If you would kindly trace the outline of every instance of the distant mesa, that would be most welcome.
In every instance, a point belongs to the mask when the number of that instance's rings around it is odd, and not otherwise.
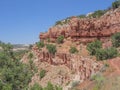
[[[24,50],[28,50],[29,46],[29,44],[13,44],[13,51]]]

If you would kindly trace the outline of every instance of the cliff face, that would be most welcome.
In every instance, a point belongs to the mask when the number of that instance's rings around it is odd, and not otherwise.
[[[101,17],[97,19],[97,18],[90,19],[88,18],[80,19],[76,17],[71,17],[69,23],[65,25],[60,25],[54,26],[49,29],[47,33],[40,33],[40,36],[39,36],[41,40],[45,40],[49,38],[52,42],[55,42],[58,36],[63,35],[66,39],[69,38],[73,41],[78,41],[87,43],[88,42],[95,41],[93,40],[98,39],[104,41],[108,38],[113,34],[117,32],[120,32],[120,8],[119,8],[115,10],[112,10],[108,12],[104,15]]]

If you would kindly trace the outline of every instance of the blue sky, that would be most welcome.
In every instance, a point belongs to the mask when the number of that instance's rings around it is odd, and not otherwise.
[[[48,28],[55,24],[56,21],[63,19],[67,17],[76,15],[85,14],[92,12],[96,10],[105,9],[111,5],[111,3],[115,0],[0,0],[0,40],[4,42],[8,42],[16,44],[28,44],[33,43],[39,40],[39,34],[40,32],[44,32],[48,30]]]

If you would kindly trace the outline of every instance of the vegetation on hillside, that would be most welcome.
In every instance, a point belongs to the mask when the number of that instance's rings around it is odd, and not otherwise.
[[[113,47],[108,47],[110,48],[102,49],[102,48],[97,50],[96,55],[95,53],[97,60],[104,60],[113,58],[117,56],[118,54],[118,53],[117,49]]]
[[[102,42],[98,40],[95,41],[91,43],[88,43],[87,48],[87,49],[90,53],[90,55],[95,55],[98,49],[102,48]]]
[[[59,44],[63,43],[64,37],[63,35],[59,36],[57,39],[57,43]]]
[[[103,75],[99,74],[94,75],[92,76],[92,80],[96,81],[95,82],[95,87],[94,85],[93,90],[101,90],[101,88],[104,84],[105,78],[104,79]]]
[[[90,55],[95,55],[98,61],[99,60],[104,60],[113,58],[117,56],[118,54],[118,52],[116,48],[115,47],[111,47],[105,48],[103,50],[102,46],[102,42],[97,40],[97,41],[92,42],[87,45],[87,49],[90,53]],[[116,34],[112,36],[114,43],[113,41],[113,45],[118,45],[119,45],[120,41],[118,40],[120,40],[118,37],[117,39],[117,41],[115,37],[117,37],[119,36],[119,33]],[[116,44],[116,43],[117,43],[118,44]]]
[[[99,18],[106,13],[106,10],[98,10],[96,11],[92,14],[87,17],[98,18]]]
[[[32,86],[30,90],[61,90],[63,89],[59,86],[55,86],[50,82],[48,82],[47,86],[43,88],[43,87],[36,83],[33,85],[33,88]]]
[[[70,47],[69,52],[73,54],[78,52],[77,48],[75,47]]]
[[[26,88],[31,80],[31,78],[33,74],[33,72],[31,71],[29,66],[19,61],[21,60],[17,60],[15,56],[14,57],[14,52],[12,50],[12,45],[10,44],[6,44],[1,42],[0,45],[1,48],[2,46],[2,50],[0,52],[0,90],[22,90]]]
[[[42,69],[40,72],[39,77],[40,75],[40,79],[44,77],[46,73],[46,70]]]
[[[46,48],[48,49],[48,52],[54,55],[57,51],[56,48],[56,46],[52,44],[47,44]]]
[[[120,45],[120,32],[115,34],[112,36],[112,43],[114,47],[119,47]]]
[[[19,61],[16,57],[12,49],[12,45],[11,44],[7,44],[0,42],[0,47],[3,49],[0,49],[0,90],[62,90],[62,88],[58,86],[55,86],[49,82],[48,82],[47,86],[43,88],[44,87],[42,87],[38,84],[36,83],[31,87],[28,86],[31,81],[32,76],[37,72],[37,69],[34,64],[32,59],[34,58],[33,53],[29,53],[28,57],[29,61],[29,63],[27,64],[23,64],[20,60]],[[56,52],[55,45],[50,44],[48,45],[47,46],[48,50],[52,53],[54,54]],[[46,72],[45,70],[41,70],[40,73],[40,78],[43,78],[45,76]]]
[[[59,21],[56,22],[55,25],[64,25],[69,23],[69,18],[66,18],[66,19]]]
[[[36,44],[39,49],[44,47],[45,46],[43,41],[40,41],[36,43]]]
[[[25,55],[26,52],[27,54],[28,50],[17,50],[19,51],[14,51],[14,57],[19,60]]]
[[[83,15],[76,16],[79,18],[86,18],[86,15],[82,14]]]
[[[34,53],[29,53],[28,58],[31,59],[32,59],[34,55],[32,54]]]
[[[119,7],[120,5],[120,0],[114,0],[116,1],[112,3],[112,8],[115,9]]]

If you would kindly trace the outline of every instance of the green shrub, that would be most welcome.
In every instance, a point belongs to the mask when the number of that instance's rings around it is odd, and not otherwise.
[[[96,54],[96,58],[99,60],[104,60],[113,58],[117,56],[118,52],[116,48],[112,47],[105,49],[97,49]]]
[[[107,57],[107,50],[103,49],[97,49],[96,54],[97,61],[98,60],[103,60],[107,59],[108,55]]]
[[[45,70],[41,70],[40,73],[40,78],[43,78],[45,76],[46,72]]]
[[[62,87],[58,86],[57,87],[56,85],[54,90],[62,90]]]
[[[78,52],[77,48],[73,47],[70,47],[70,48],[69,52],[73,54]]]
[[[116,0],[116,1],[112,3],[112,8],[115,9],[119,7],[120,5],[120,0]]]
[[[34,71],[34,73],[37,73],[38,69],[37,68],[33,62],[34,61],[30,59],[29,62],[29,66],[32,71]]]
[[[112,43],[114,47],[119,47],[120,45],[120,32],[115,34],[112,36]]]
[[[56,22],[55,25],[65,25],[65,24],[69,23],[70,19],[69,21],[70,17],[67,18]]]
[[[72,88],[77,86],[80,82],[78,81],[73,81],[71,85]]]
[[[37,42],[36,44],[39,49],[44,47],[45,46],[43,41],[39,41],[41,42]]]
[[[99,10],[95,11],[93,14],[89,15],[92,16],[94,18],[98,18],[105,14],[107,12],[104,10]]]
[[[54,90],[54,87],[51,82],[48,82],[46,89],[49,90]]]
[[[38,68],[35,66],[34,65],[33,72],[36,73],[38,72]]]
[[[112,47],[109,48],[105,50],[107,50],[108,59],[116,57],[118,54],[118,52],[116,48]]]
[[[16,59],[21,60],[19,59],[23,58],[23,56],[26,55],[24,54],[29,52],[26,50],[17,50],[19,51],[14,51],[14,55]]]
[[[54,85],[56,86],[54,86],[51,82],[48,82],[47,86],[43,88],[42,86],[37,83],[36,83],[29,89],[32,90],[61,90],[63,89],[59,86]]]
[[[60,35],[57,39],[57,42],[58,44],[63,43],[64,37],[62,34],[61,37]]]
[[[95,81],[95,87],[94,85],[93,90],[101,90],[102,85],[103,86],[105,79],[106,78],[102,77],[104,76],[98,73],[94,75],[91,77],[92,78],[90,79]]]
[[[4,86],[3,84],[3,89],[1,90],[12,90],[12,86],[9,84],[5,84]]]
[[[56,46],[52,44],[47,44],[46,48],[48,49],[49,53],[54,54],[55,54],[57,50],[56,51]]]
[[[54,24],[57,25],[62,25],[62,22],[60,21],[58,21]]]
[[[93,42],[92,42],[87,45],[87,49],[90,53],[90,55],[95,55],[96,54],[96,50],[101,48],[102,46],[102,42],[98,40],[97,40]]]
[[[87,16],[85,15],[80,15],[76,17],[80,18],[85,18]]]
[[[29,53],[28,58],[31,59],[33,58],[33,53]]]
[[[47,86],[42,90],[61,90],[63,89],[59,86],[56,86],[55,84],[55,86],[50,82],[48,82]]]
[[[30,66],[31,65],[33,64],[33,60],[30,59],[29,62]]]
[[[30,89],[31,90],[43,90],[42,86],[38,85],[40,84],[35,83]]]

